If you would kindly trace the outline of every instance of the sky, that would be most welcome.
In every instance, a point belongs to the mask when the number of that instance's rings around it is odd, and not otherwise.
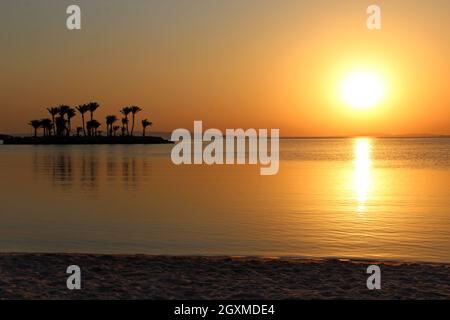
[[[169,132],[177,128],[192,129],[194,120],[202,120],[205,128],[279,128],[281,136],[312,136],[390,134],[450,134],[450,0],[392,0],[388,1],[338,0],[295,1],[263,0],[158,0],[98,0],[94,1],[56,0],[2,0],[0,15],[0,133],[26,133],[32,130],[27,124],[30,120],[50,117],[45,108],[61,104],[76,105],[96,100],[101,106],[95,117],[102,122],[107,114],[119,114],[120,107],[136,104],[145,110],[138,117],[154,121],[153,131]],[[385,88],[383,97],[373,108],[361,109],[347,105],[340,97],[339,89],[346,76],[362,70],[378,75]],[[72,31],[66,29],[66,7],[72,4],[80,5],[82,14],[82,30]],[[372,3],[381,7],[382,30],[368,30],[366,26],[366,9]],[[76,117],[74,126],[80,125],[80,117]]]

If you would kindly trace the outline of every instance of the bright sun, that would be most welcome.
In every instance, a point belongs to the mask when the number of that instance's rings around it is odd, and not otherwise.
[[[377,74],[370,72],[359,71],[349,74],[343,81],[340,90],[341,96],[344,102],[351,107],[364,109],[373,107],[380,103],[385,93],[384,85],[382,79]]]

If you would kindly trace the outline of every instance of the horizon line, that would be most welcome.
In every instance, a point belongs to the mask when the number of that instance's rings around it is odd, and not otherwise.
[[[378,134],[362,134],[340,135],[297,135],[299,136],[294,135],[280,136],[280,139],[336,139],[359,138],[421,138],[450,138],[450,134],[431,134],[425,133],[399,134],[386,134],[380,133]],[[30,133],[13,133],[9,134],[0,132],[0,136],[4,136],[2,135],[17,137],[30,135]],[[168,131],[155,131],[153,132],[147,132],[150,134],[163,134],[168,135],[172,133]]]

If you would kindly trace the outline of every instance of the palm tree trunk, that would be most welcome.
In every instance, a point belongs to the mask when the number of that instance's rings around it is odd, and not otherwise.
[[[86,136],[85,122],[84,113],[82,113],[82,117],[83,129],[84,136]]]
[[[55,128],[56,128],[55,123],[55,117],[56,116],[52,115],[52,124],[53,134],[56,135]],[[51,135],[51,131],[50,129],[50,133]]]
[[[132,119],[132,123],[131,136],[133,136],[135,121],[135,115],[133,112]]]

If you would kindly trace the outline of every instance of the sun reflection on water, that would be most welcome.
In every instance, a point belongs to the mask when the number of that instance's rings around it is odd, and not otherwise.
[[[359,138],[355,140],[354,153],[354,187],[355,195],[357,203],[357,213],[366,213],[366,202],[367,202],[372,180],[371,173],[371,167],[372,163],[371,158],[371,140],[368,138]]]

